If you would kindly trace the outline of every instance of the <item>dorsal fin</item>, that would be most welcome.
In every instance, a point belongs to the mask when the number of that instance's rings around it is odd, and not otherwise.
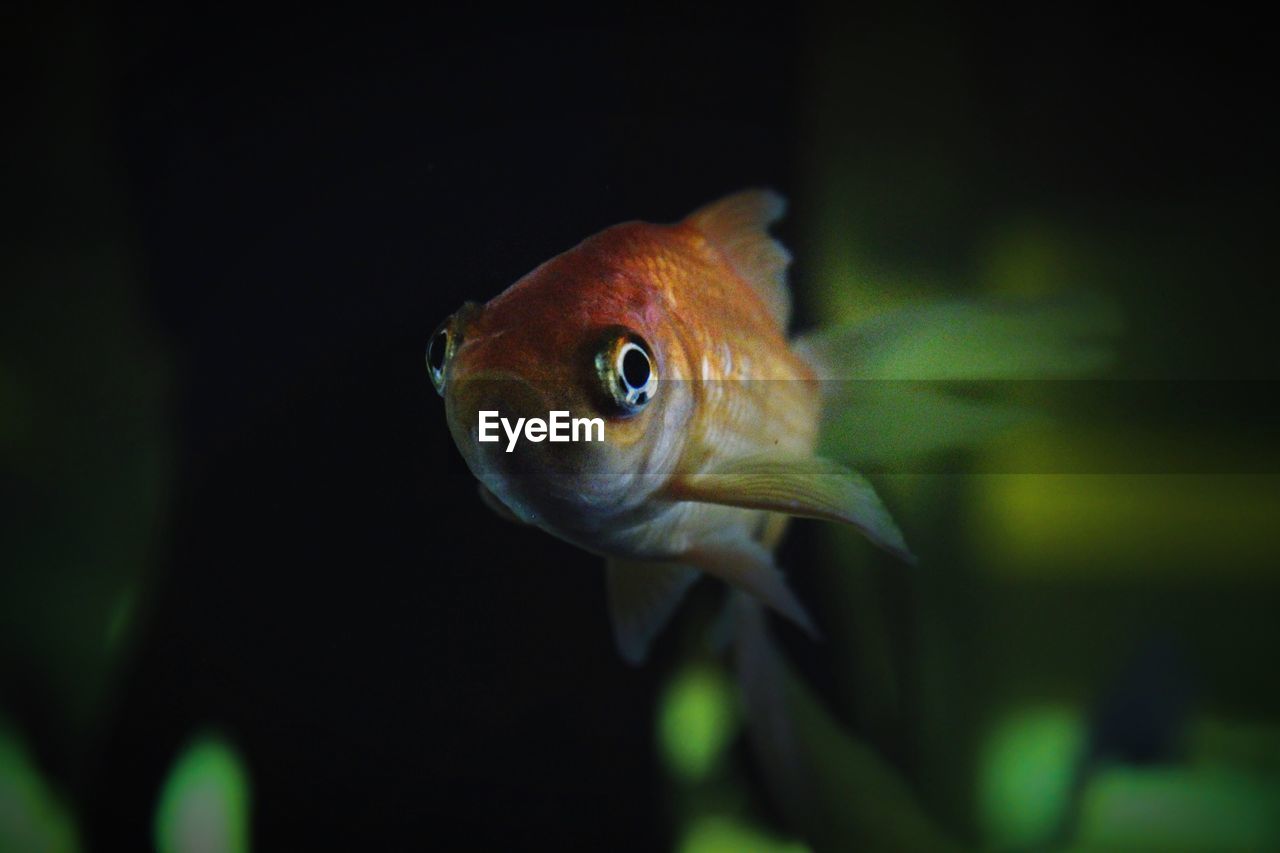
[[[767,226],[783,217],[786,201],[774,191],[757,189],[738,192],[698,209],[684,220],[704,235],[724,256],[734,271],[753,287],[785,331],[790,316],[791,300],[785,272],[791,260],[789,252],[767,233]]]

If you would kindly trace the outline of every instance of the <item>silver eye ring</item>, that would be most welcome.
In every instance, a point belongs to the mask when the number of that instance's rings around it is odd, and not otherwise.
[[[443,396],[445,384],[445,371],[450,353],[451,337],[450,329],[452,317],[444,321],[436,330],[429,341],[426,353],[426,365],[433,385],[438,394]]]
[[[629,415],[637,413],[651,401],[657,389],[657,368],[655,360],[646,342],[636,334],[620,329],[618,334],[612,335],[596,360],[598,374],[608,397],[623,414]]]

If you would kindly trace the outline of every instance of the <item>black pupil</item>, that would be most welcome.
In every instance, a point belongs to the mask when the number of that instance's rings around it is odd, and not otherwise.
[[[434,335],[429,345],[427,357],[429,367],[436,372],[440,372],[444,366],[445,357],[447,346],[447,331],[441,330]]]
[[[631,389],[642,389],[650,379],[650,365],[647,357],[640,349],[632,348],[623,356],[622,371],[623,379]]]

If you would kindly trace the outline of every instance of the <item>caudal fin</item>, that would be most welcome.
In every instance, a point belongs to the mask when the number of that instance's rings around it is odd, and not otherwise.
[[[1111,363],[1120,325],[1119,312],[1106,299],[1083,296],[1020,302],[988,300],[937,300],[888,311],[861,321],[819,331],[797,339],[796,349],[808,359],[822,383],[824,398],[822,451],[854,465],[888,468],[939,450],[978,445],[1014,426],[1042,417],[1039,413],[1005,398],[978,400],[954,392],[945,382],[1069,378],[1098,373]]]
[[[1116,308],[1103,298],[1079,297],[1025,301],[971,300],[936,300],[888,311],[863,320],[804,335],[796,341],[797,350],[807,357],[822,380],[924,381],[1062,378],[1094,373],[1110,363],[1121,322]]]

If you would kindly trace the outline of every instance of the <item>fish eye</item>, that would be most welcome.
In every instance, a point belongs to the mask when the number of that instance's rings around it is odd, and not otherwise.
[[[607,396],[624,414],[633,414],[641,410],[652,398],[656,389],[656,368],[654,359],[646,342],[639,336],[630,332],[622,331],[613,335],[596,359],[597,371]]]
[[[445,367],[447,362],[451,340],[450,331],[450,320],[446,319],[433,334],[428,345],[426,355],[426,364],[433,384],[437,392],[443,397],[445,381]]]

